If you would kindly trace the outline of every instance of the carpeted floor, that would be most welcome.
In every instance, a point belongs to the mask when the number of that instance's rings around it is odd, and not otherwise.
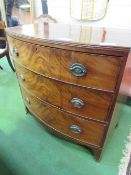
[[[16,78],[15,73],[12,72],[7,63],[5,59],[0,60],[0,65],[4,67],[4,71],[0,70],[0,175],[66,175],[118,175],[118,168],[120,160],[122,157],[122,151],[124,148],[124,141],[129,133],[129,129],[131,121],[131,109],[129,105],[125,103],[123,112],[121,113],[121,117],[119,125],[117,129],[115,129],[106,146],[101,162],[97,163],[92,155],[89,150],[83,147],[64,140],[58,138],[52,135],[44,129],[44,127],[30,115],[26,115],[19,88]]]

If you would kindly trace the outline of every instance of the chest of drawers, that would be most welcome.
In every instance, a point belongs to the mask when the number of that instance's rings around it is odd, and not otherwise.
[[[93,150],[96,160],[100,160],[101,155],[110,132],[118,123],[118,116],[114,115],[116,108],[117,101],[120,96],[119,91],[125,65],[130,48],[127,43],[120,40],[122,35],[126,33],[123,29],[118,32],[116,30],[110,30],[105,32],[105,29],[101,28],[91,28],[87,27],[58,24],[53,24],[42,23],[38,24],[30,25],[11,28],[6,30],[10,49],[10,54],[13,59],[20,87],[26,110],[32,114],[50,130],[57,135],[88,147]],[[108,32],[109,42],[105,36]],[[90,28],[93,32],[89,33]]]

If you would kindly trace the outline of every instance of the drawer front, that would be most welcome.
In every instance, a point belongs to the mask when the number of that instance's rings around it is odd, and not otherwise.
[[[16,40],[14,40],[12,49],[11,53],[14,55],[14,59],[21,64],[22,64],[30,69],[50,77],[64,81],[82,86],[85,86],[94,88],[107,90],[112,91],[114,91],[116,85],[117,77],[119,72],[120,60],[122,59],[115,57],[104,56],[96,55],[90,55],[86,53],[82,53],[78,52],[70,51],[60,49],[45,47],[41,47],[36,45],[28,44],[24,42]]]
[[[18,40],[15,39],[8,36],[7,37],[9,44],[9,49],[10,53],[13,58],[14,59],[18,61],[18,62],[22,64],[27,65],[32,62],[31,59],[33,55],[36,51],[36,49],[33,44],[28,43]]]
[[[90,90],[86,88],[82,88],[64,83],[44,77],[30,71],[15,64],[16,66],[17,73],[19,80],[20,84],[26,88],[30,92],[41,99],[58,107],[65,110],[85,117],[89,117],[97,120],[106,121],[107,119],[110,106],[113,95],[108,93],[98,91],[94,90]]]
[[[32,96],[24,90],[22,88],[22,92],[25,103],[29,110],[47,125],[47,126],[52,128],[66,136],[87,144],[98,145],[96,146],[101,146],[101,143],[106,127],[105,125],[100,124],[90,121],[74,117],[73,115],[70,115],[59,110],[55,108],[51,107],[46,104],[43,103],[34,97]]]

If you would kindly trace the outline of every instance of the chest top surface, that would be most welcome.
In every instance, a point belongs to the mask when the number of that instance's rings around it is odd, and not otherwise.
[[[42,41],[48,45],[53,44],[58,45],[65,46],[90,47],[94,47],[113,48],[111,47],[116,48],[116,50],[124,48],[125,49],[129,49],[131,46],[131,30],[124,29],[120,29],[102,28],[77,25],[64,24],[46,23],[36,23],[38,24],[33,24],[20,26],[6,29],[8,35],[21,38],[26,38],[24,39],[29,40],[36,43]]]

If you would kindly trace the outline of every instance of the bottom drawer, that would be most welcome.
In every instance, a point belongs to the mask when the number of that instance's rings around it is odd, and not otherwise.
[[[106,126],[102,124],[87,120],[79,118],[73,115],[71,115],[60,110],[47,104],[42,102],[38,99],[35,97],[34,97],[23,89],[21,89],[22,91],[24,101],[29,110],[38,118],[48,127],[58,132],[64,136],[68,137],[78,142],[86,145],[91,144],[89,145],[101,146],[102,139],[106,128]]]

